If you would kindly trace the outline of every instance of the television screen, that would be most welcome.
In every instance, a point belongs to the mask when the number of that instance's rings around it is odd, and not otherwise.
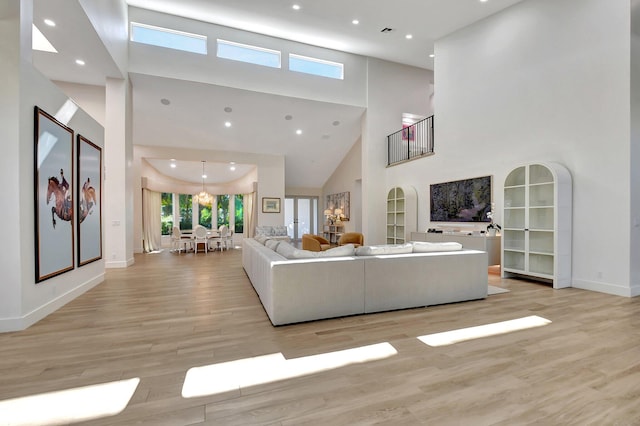
[[[487,213],[491,210],[491,183],[492,179],[490,175],[482,177],[461,180],[430,185],[430,220],[433,222],[491,222],[490,218],[487,217]]]

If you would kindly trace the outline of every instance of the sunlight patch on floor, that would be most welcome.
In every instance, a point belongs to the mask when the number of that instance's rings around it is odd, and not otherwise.
[[[467,328],[432,334],[418,337],[419,340],[428,345],[433,347],[449,345],[465,341],[503,334],[548,325],[551,321],[538,316],[528,316],[528,317]]]
[[[282,353],[278,353],[188,369],[182,391],[182,397],[189,398],[210,395],[302,376],[313,374],[354,364],[367,362],[387,358],[397,354],[396,350],[390,343],[377,344],[339,351],[297,358],[289,360],[285,359]]]
[[[139,377],[131,379],[81,387],[0,401],[0,424],[6,426],[47,425],[45,426],[68,424],[111,416],[118,414],[126,408],[140,381]]]

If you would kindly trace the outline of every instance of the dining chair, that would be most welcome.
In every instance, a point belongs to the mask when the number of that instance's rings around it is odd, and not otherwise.
[[[228,250],[227,239],[228,239],[229,229],[226,225],[221,225],[218,230],[219,236],[219,245],[221,250],[223,250],[223,248]]]
[[[172,246],[172,251],[176,251],[180,253],[184,247],[185,253],[188,248],[192,246],[192,238],[185,238],[178,226],[174,226],[172,230],[171,242]]]
[[[234,232],[233,229],[230,229],[225,240],[225,246],[227,249],[228,250],[230,248],[234,248],[233,235]]]
[[[209,252],[208,251],[208,241],[207,230],[203,225],[198,225],[194,228],[193,235],[193,241],[195,246],[194,249],[195,253],[198,253],[198,244],[203,244],[205,253]]]

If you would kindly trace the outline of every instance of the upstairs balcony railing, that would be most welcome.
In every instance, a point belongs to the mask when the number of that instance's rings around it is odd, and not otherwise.
[[[425,156],[430,155],[434,153],[434,116],[430,116],[388,136],[388,161],[387,166],[390,166]]]

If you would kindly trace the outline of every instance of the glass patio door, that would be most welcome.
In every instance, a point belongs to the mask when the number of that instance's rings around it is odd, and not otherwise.
[[[285,205],[284,209],[285,223],[287,227],[288,234],[292,241],[296,242],[300,241],[303,234],[317,234],[317,221],[318,197],[302,196],[293,196],[291,197],[285,197]]]

